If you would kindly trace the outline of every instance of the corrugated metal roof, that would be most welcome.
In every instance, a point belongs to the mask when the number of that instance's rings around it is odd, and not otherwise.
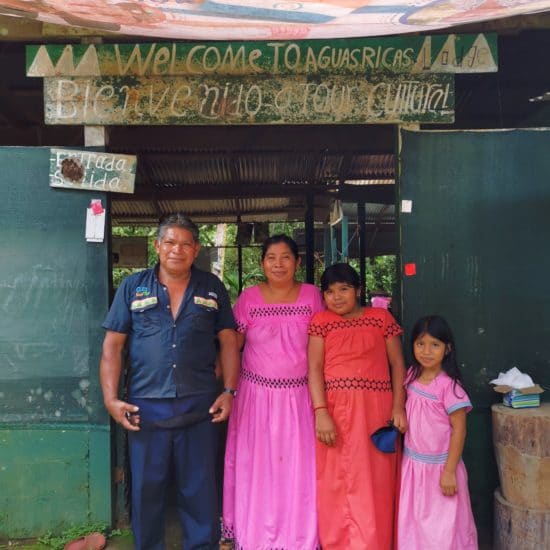
[[[188,185],[256,185],[311,184],[315,183],[328,184],[344,180],[394,178],[394,155],[374,155],[361,152],[302,152],[274,151],[264,152],[250,151],[230,152],[208,151],[183,151],[168,153],[139,153],[138,174],[138,181],[151,182],[157,187],[165,187],[169,188]]]
[[[272,221],[287,220],[291,209],[290,198],[269,198],[267,199],[246,199],[242,205],[237,205],[237,200],[233,199],[215,200],[202,199],[162,200],[155,203],[150,201],[112,200],[112,216],[115,224],[144,224],[149,223],[154,224],[161,218],[170,213],[179,211],[184,212],[197,222],[236,222],[236,212],[242,212],[241,221]]]
[[[316,198],[316,219],[320,221],[327,217],[330,199],[338,196],[348,188],[357,193],[357,186],[365,187],[392,184],[394,180],[394,156],[390,154],[373,155],[362,151],[264,151],[174,150],[161,152],[144,150],[139,152],[135,195],[112,195],[113,224],[155,223],[160,217],[175,211],[183,211],[198,221],[236,221],[238,215],[242,221],[273,221],[291,219],[303,219],[306,193],[313,193]],[[364,190],[366,201],[370,191]],[[112,152],[123,152],[118,147]]]

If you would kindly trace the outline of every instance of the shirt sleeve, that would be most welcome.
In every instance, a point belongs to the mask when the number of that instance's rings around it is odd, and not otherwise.
[[[108,313],[102,325],[105,329],[121,333],[128,334],[131,330],[132,322],[132,318],[129,306],[129,301],[127,297],[128,279],[125,279],[116,291],[115,296]]]
[[[218,284],[216,284],[216,291],[218,300],[218,312],[216,320],[215,333],[225,329],[235,329],[236,325],[232,309],[228,292],[222,282],[218,280]]]
[[[311,320],[308,326],[308,336],[316,336],[324,338],[326,336],[327,332],[326,328],[326,324],[322,322],[322,316],[316,313]]]
[[[236,302],[233,308],[233,313],[235,318],[237,330],[239,332],[245,334],[247,330],[248,326],[248,320],[246,302],[246,291],[241,293]]]
[[[464,388],[457,383],[455,384],[453,380],[449,378],[443,390],[442,399],[447,415],[461,408],[466,408],[466,412],[469,412],[472,408],[471,402]]]
[[[401,327],[394,318],[387,310],[380,308],[380,311],[382,311],[384,316],[384,330],[383,334],[385,339],[388,339],[394,336],[400,335],[403,333],[403,329]]]

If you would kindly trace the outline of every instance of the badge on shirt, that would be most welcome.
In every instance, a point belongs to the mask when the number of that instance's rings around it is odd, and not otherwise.
[[[146,298],[135,300],[131,302],[130,310],[133,311],[142,310],[148,309],[158,304],[158,298],[155,296],[151,296]]]
[[[205,307],[213,309],[218,310],[218,304],[216,300],[202,297],[198,296],[194,296],[194,303]]]

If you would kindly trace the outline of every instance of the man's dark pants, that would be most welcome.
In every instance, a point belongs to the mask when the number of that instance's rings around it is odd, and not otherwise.
[[[215,399],[216,393],[180,399],[128,399],[140,408],[139,412],[143,428],[138,432],[129,432],[129,452],[132,481],[132,527],[136,550],[164,550],[164,529],[167,489],[173,471],[176,488],[176,504],[183,532],[182,547],[186,550],[207,550],[218,548],[220,536],[218,489],[216,471],[217,448],[219,440],[218,427],[208,419],[183,428],[163,429],[149,426],[154,422],[192,411],[206,412]]]

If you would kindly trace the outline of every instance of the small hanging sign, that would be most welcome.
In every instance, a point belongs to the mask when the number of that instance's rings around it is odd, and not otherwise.
[[[103,242],[105,229],[105,210],[100,199],[92,199],[86,211],[86,222],[85,237],[88,242]]]
[[[134,193],[134,188],[137,160],[136,156],[115,154],[95,151],[85,151],[51,148],[50,153],[50,187],[76,189],[82,190],[127,193]]]

